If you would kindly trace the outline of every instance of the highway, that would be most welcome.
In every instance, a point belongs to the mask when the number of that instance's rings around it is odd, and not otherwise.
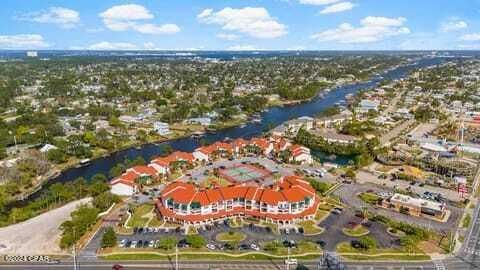
[[[216,262],[210,261],[189,261],[189,262],[179,262],[179,269],[193,269],[197,270],[210,269],[235,270],[241,270],[245,269],[250,270],[276,270],[287,269],[283,261],[228,261],[230,262],[220,261]],[[389,269],[402,270],[438,270],[433,262],[360,262],[348,263],[344,263],[348,269],[359,270],[369,269],[370,270],[385,270]],[[164,262],[152,261],[127,261],[125,262],[118,262],[125,270],[156,269],[175,269],[175,262],[162,261]],[[62,263],[60,264],[26,264],[2,265],[0,269],[11,270],[25,269],[38,270],[52,269],[54,270],[73,269],[73,264]],[[99,269],[111,269],[114,262],[97,261],[83,264],[78,268],[82,270]],[[310,269],[317,269],[317,261],[306,261],[302,263]],[[319,269],[327,269],[325,266]]]

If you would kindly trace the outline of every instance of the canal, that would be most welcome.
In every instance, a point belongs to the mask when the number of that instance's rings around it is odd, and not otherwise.
[[[240,137],[248,138],[260,135],[269,127],[273,127],[293,118],[304,116],[313,116],[340,101],[344,99],[347,94],[353,94],[360,90],[376,87],[383,80],[392,80],[404,78],[413,69],[435,65],[443,62],[446,58],[424,58],[413,64],[399,67],[388,71],[381,75],[375,77],[368,81],[352,84],[340,86],[333,89],[322,97],[318,97],[306,102],[289,106],[271,108],[261,114],[262,121],[258,123],[251,122],[244,126],[234,127],[222,130],[215,133],[207,133],[203,138],[208,142],[212,142],[225,139],[226,137],[234,139]],[[79,177],[83,177],[87,179],[98,173],[108,175],[111,168],[117,164],[127,159],[134,159],[139,156],[141,156],[148,161],[154,157],[160,155],[162,151],[161,144],[168,144],[176,150],[189,152],[198,147],[200,142],[198,138],[187,137],[173,140],[157,144],[146,144],[138,148],[131,148],[116,152],[106,157],[99,158],[91,161],[90,165],[79,168],[72,168],[63,172],[57,177],[52,179],[40,190],[29,197],[28,200],[34,199],[41,195],[42,191],[51,183],[71,181]]]

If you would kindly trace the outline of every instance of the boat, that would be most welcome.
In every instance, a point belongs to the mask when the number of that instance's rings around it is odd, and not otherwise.
[[[330,155],[326,158],[331,161],[332,161],[336,159],[337,158],[336,155],[332,154],[333,155]]]
[[[79,163],[74,167],[79,168],[89,165],[91,160],[87,158],[88,159],[83,159],[79,161]]]
[[[193,133],[192,136],[194,138],[198,138],[204,136],[204,132],[200,131],[197,131]]]

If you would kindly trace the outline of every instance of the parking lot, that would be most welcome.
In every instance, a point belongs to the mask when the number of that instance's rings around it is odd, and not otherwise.
[[[451,205],[446,206],[451,213],[449,219],[445,222],[440,222],[425,218],[412,216],[404,214],[394,211],[373,206],[361,200],[356,194],[370,190],[378,193],[385,192],[390,192],[393,190],[373,184],[368,183],[366,184],[350,184],[344,185],[336,190],[335,190],[334,194],[341,198],[342,202],[350,206],[354,206],[358,209],[367,208],[370,212],[383,215],[392,218],[396,220],[421,226],[427,228],[439,231],[448,231],[454,228],[456,228],[462,213],[462,209],[456,207]]]
[[[273,232],[271,228],[253,224],[247,224],[240,228],[234,228],[230,226],[227,221],[223,222],[217,222],[211,225],[207,225],[197,228],[198,234],[204,237],[207,241],[207,248],[211,250],[261,250],[262,243],[276,240],[285,245],[290,245],[294,247],[298,241],[306,240],[314,242],[329,251],[334,251],[337,244],[346,241],[348,242],[359,238],[346,236],[341,230],[350,224],[355,218],[355,212],[351,209],[345,209],[331,215],[317,225],[326,229],[323,233],[316,235],[304,235],[303,228],[299,227],[281,228],[279,232]],[[185,232],[184,228],[180,226],[176,228],[136,228],[132,235],[118,237],[119,247],[132,248],[154,248],[158,247],[160,239],[167,237],[174,237],[177,239],[179,248],[187,248],[189,247],[185,240]],[[387,233],[383,225],[375,222],[369,222],[364,225],[368,227],[371,236],[377,239],[378,247],[389,247],[398,246],[398,239]],[[229,243],[216,240],[219,233],[230,231],[235,232],[242,232],[246,238],[238,242],[238,246],[234,247]]]

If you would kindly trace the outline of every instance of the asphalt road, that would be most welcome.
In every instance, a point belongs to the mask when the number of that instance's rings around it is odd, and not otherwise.
[[[228,262],[222,261],[215,262],[209,261],[197,261],[193,262],[179,262],[179,269],[193,269],[197,270],[210,269],[235,270],[241,270],[245,269],[252,270],[276,270],[287,269],[283,261],[232,261]],[[384,270],[438,270],[432,262],[360,262],[348,263],[344,264],[350,270],[354,269]],[[155,261],[127,261],[123,262],[116,262],[125,267],[124,270],[149,269],[175,269],[174,262],[165,261],[161,262]],[[34,265],[30,264],[2,265],[0,269],[11,270],[25,269],[38,270],[52,269],[59,270],[67,270],[73,269],[73,265],[70,263]],[[98,261],[80,265],[80,269],[84,270],[103,269],[111,269],[113,262]],[[317,269],[318,261],[299,261],[310,269]],[[321,269],[327,269],[324,267]]]

